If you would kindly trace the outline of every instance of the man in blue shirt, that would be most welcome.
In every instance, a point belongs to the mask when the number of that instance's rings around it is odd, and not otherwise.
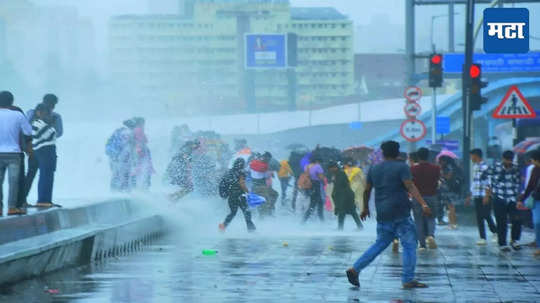
[[[53,111],[55,107],[58,102],[58,97],[53,94],[46,94],[43,98],[43,103],[48,106],[51,110],[52,120],[52,125],[56,132],[56,140],[63,135],[63,123],[61,115]],[[23,198],[25,204],[33,182],[38,170],[38,164],[37,159],[33,156],[29,156],[28,163],[28,169],[25,180],[25,195],[21,198]],[[30,109],[27,113],[28,120],[31,122],[34,116],[34,109]]]
[[[349,282],[355,286],[359,286],[358,274],[392,243],[395,238],[399,238],[403,247],[403,268],[402,285],[404,289],[424,288],[428,286],[414,279],[415,272],[417,239],[415,225],[410,215],[411,211],[411,202],[408,197],[408,193],[421,205],[424,215],[430,216],[432,212],[413,183],[410,170],[406,163],[398,160],[399,154],[399,143],[392,141],[383,142],[381,147],[385,161],[371,168],[368,174],[366,188],[364,192],[364,210],[361,215],[362,221],[370,216],[369,199],[372,189],[375,188],[375,202],[377,214],[377,240],[346,272]]]

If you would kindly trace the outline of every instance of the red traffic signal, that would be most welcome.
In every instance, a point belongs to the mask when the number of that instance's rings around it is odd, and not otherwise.
[[[440,87],[442,86],[443,76],[442,59],[443,61],[442,54],[434,53],[430,55],[429,60],[429,87],[435,88],[436,87]]]
[[[469,71],[469,74],[472,79],[477,78],[481,75],[481,70],[479,66],[475,64],[472,64]]]

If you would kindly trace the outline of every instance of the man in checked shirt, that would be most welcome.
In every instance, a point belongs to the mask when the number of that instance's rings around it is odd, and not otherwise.
[[[507,245],[507,231],[508,217],[512,223],[511,234],[511,240],[510,245],[515,251],[520,249],[518,242],[521,235],[521,221],[519,217],[519,212],[516,199],[519,194],[520,186],[520,172],[516,165],[513,164],[514,154],[512,151],[504,151],[502,161],[494,164],[482,175],[482,180],[486,180],[487,184],[486,191],[484,198],[484,202],[491,200],[494,208],[497,226],[498,243],[501,251],[506,252],[511,250]]]
[[[491,205],[489,199],[485,199],[486,189],[486,181],[481,179],[488,167],[488,165],[483,160],[483,154],[481,149],[473,149],[470,153],[472,162],[474,163],[473,168],[473,180],[471,184],[470,194],[466,201],[466,205],[470,204],[472,197],[476,212],[477,223],[480,239],[476,244],[482,246],[487,244],[486,237],[486,233],[484,221],[486,221],[490,230],[494,235],[493,239],[497,241],[496,231],[496,227],[491,216]]]

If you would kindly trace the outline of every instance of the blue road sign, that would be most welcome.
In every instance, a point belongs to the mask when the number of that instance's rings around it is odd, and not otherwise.
[[[353,121],[355,122],[351,122],[350,125],[349,125],[351,129],[357,130],[361,129],[362,125],[363,124],[359,121]]]
[[[487,53],[525,53],[529,52],[529,11],[525,8],[486,8],[484,11],[483,25],[484,31],[483,39],[484,43],[484,51]]]
[[[525,54],[474,54],[473,58],[473,62],[482,65],[482,73],[501,73],[532,72],[540,72],[540,52],[530,52]],[[444,55],[443,64],[443,69],[444,73],[462,73],[462,67],[464,63],[464,54],[451,53]]]
[[[268,69],[279,68],[287,68],[287,40],[285,34],[245,34],[245,41],[246,52],[245,56],[246,60],[245,64],[246,68],[264,68]]]
[[[436,132],[439,134],[446,134],[450,133],[450,117],[442,116],[440,116],[436,118]]]

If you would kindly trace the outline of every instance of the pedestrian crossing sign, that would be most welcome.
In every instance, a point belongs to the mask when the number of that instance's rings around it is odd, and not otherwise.
[[[520,91],[517,86],[512,85],[504,97],[501,102],[495,110],[492,115],[493,118],[502,119],[511,119],[534,118],[536,117],[536,113],[529,103]]]

